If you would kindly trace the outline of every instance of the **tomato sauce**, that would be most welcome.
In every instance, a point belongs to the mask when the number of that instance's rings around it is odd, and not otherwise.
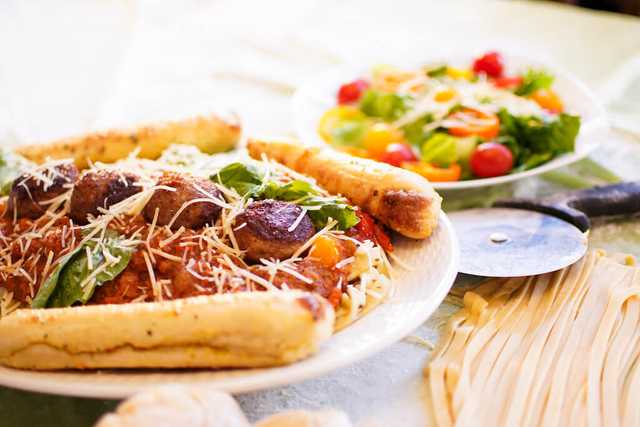
[[[114,279],[98,286],[88,304],[119,304],[137,301],[171,300],[201,295],[267,289],[258,282],[232,273],[230,267],[222,261],[222,253],[206,245],[197,231],[184,229],[178,236],[165,228],[152,227],[140,216],[112,221],[109,227],[123,236],[140,242],[123,272]],[[42,229],[48,219],[42,218],[38,220],[21,219],[15,222],[3,216],[0,220],[0,285],[14,294],[14,300],[29,304],[60,258],[75,249],[82,240],[82,231],[67,217],[63,217],[50,224],[45,232],[27,239],[24,234]],[[269,280],[278,288],[297,289],[319,293],[337,307],[348,282],[349,266],[341,268],[329,268],[317,260],[308,257],[295,264],[295,270],[309,280],[304,280],[279,270],[273,278],[264,266],[248,266],[241,260],[232,256],[226,256],[235,266],[246,269],[264,279]],[[356,246],[347,241],[342,241],[340,248],[341,259],[352,256]],[[7,266],[18,264],[23,268],[26,274],[17,273]],[[51,251],[53,261],[47,265],[47,256]],[[361,230],[359,237],[365,237]]]

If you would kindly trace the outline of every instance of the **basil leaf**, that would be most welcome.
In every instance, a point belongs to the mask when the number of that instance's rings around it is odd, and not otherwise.
[[[266,185],[264,191],[260,194],[261,198],[288,201],[296,201],[312,195],[317,195],[318,193],[309,182],[301,180],[295,180],[283,185],[280,185],[274,182],[270,182]]]
[[[111,264],[106,267],[92,280],[84,284],[85,280],[90,276],[95,269],[99,268],[106,262],[102,250],[95,250],[97,245],[95,241],[91,241],[79,246],[63,258],[55,269],[40,288],[32,303],[32,308],[59,307],[67,307],[79,302],[85,305],[93,295],[96,288],[108,281],[115,279],[129,264],[134,248],[122,246],[122,238],[114,231],[108,230],[101,244],[113,256],[120,259],[115,263]],[[91,248],[91,263],[93,270],[89,269],[88,257],[86,247]]]
[[[541,89],[548,89],[553,83],[554,77],[545,71],[543,70],[535,70],[531,69],[526,72],[520,85],[514,92],[516,95],[523,96],[529,95]]]
[[[5,196],[9,194],[14,180],[19,176],[22,170],[32,165],[32,163],[21,156],[8,150],[0,148],[0,196]]]
[[[323,228],[327,223],[330,217],[338,222],[338,229],[345,230],[354,226],[360,221],[354,208],[343,202],[339,197],[320,197],[319,191],[309,182],[302,180],[295,180],[282,184],[272,181],[263,183],[264,174],[255,167],[238,163],[233,163],[222,169],[218,174],[211,176],[211,179],[223,185],[233,188],[242,196],[248,196],[258,199],[268,199],[294,202],[301,206],[317,207],[308,211],[315,228]]]
[[[69,262],[83,247],[82,244],[61,259],[56,267],[40,287],[34,299],[32,300],[31,307],[35,309],[48,307],[47,306],[48,301],[58,284],[60,274],[65,267]]]
[[[247,165],[237,162],[228,165],[222,169],[216,174],[211,176],[210,179],[226,187],[234,189],[241,196],[251,195],[259,190],[263,184],[264,173],[256,167],[252,165]]]
[[[337,228],[341,230],[346,230],[353,227],[361,221],[354,208],[337,200],[312,199],[304,202],[303,206],[321,206],[320,209],[307,210],[308,214],[315,228],[321,228],[325,226],[329,220],[331,218],[337,221]]]
[[[127,267],[133,252],[133,248],[121,246],[121,238],[115,238],[105,238],[102,244],[114,257],[119,258],[119,262],[109,265],[96,275],[94,279],[84,283],[94,270],[102,267],[106,261],[101,249],[96,250],[96,245],[93,241],[86,245],[92,249],[90,253],[93,270],[89,269],[88,256],[86,250],[77,253],[61,272],[57,286],[47,306],[54,307],[68,307],[77,302],[85,305],[94,294],[96,287],[101,286],[106,282],[114,279]]]

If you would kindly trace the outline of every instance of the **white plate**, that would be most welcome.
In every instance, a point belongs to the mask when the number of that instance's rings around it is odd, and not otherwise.
[[[544,68],[555,76],[554,88],[563,100],[566,111],[581,116],[581,128],[576,143],[575,151],[557,157],[547,163],[528,171],[492,178],[440,183],[432,183],[436,189],[448,190],[480,187],[505,183],[536,175],[567,165],[583,158],[593,151],[597,146],[609,136],[609,129],[604,109],[593,93],[581,82],[557,66],[546,62],[502,52],[507,72],[511,74],[531,68]],[[336,104],[335,95],[342,84],[367,75],[374,64],[364,65],[360,64],[337,67],[317,75],[301,86],[294,95],[292,103],[296,132],[303,143],[312,145],[325,144],[317,132],[319,120],[324,113]],[[446,62],[453,65],[469,66],[474,56],[455,54],[444,58],[425,58],[420,63],[394,62],[389,63],[402,67],[413,68],[424,64]]]
[[[395,254],[408,264],[415,267],[411,272],[397,267],[395,285],[396,291],[393,297],[350,326],[335,335],[323,345],[318,353],[308,359],[289,366],[267,369],[241,370],[153,371],[47,372],[24,371],[0,367],[0,385],[33,391],[84,397],[105,398],[123,398],[149,387],[166,383],[194,384],[206,383],[230,392],[239,393],[287,384],[318,376],[340,367],[356,362],[381,350],[409,334],[428,318],[440,304],[452,285],[457,274],[459,258],[459,248],[451,223],[445,215],[441,214],[439,225],[434,234],[426,241],[413,241],[406,239],[395,239]]]

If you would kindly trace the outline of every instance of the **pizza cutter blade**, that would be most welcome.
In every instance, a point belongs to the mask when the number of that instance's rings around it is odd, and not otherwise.
[[[460,242],[461,254],[460,272],[477,276],[498,277],[517,277],[540,274],[558,270],[574,263],[584,255],[588,246],[587,236],[592,218],[609,216],[632,215],[640,213],[640,182],[627,182],[618,184],[597,187],[554,195],[544,199],[516,199],[497,201],[492,208],[473,209],[449,213]]]
[[[527,210],[508,208],[485,208],[455,212],[449,215],[459,239],[461,251],[461,259],[460,272],[479,276],[498,277],[516,277],[540,274],[561,269],[577,261],[585,254],[588,244],[586,234],[571,224],[553,216]]]

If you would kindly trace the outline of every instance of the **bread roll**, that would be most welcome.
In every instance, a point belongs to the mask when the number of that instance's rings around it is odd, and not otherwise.
[[[236,402],[230,395],[208,387],[190,387],[171,385],[152,389],[146,392],[136,395],[120,404],[115,412],[106,415],[99,420],[95,427],[242,427],[250,427],[249,423]]]

